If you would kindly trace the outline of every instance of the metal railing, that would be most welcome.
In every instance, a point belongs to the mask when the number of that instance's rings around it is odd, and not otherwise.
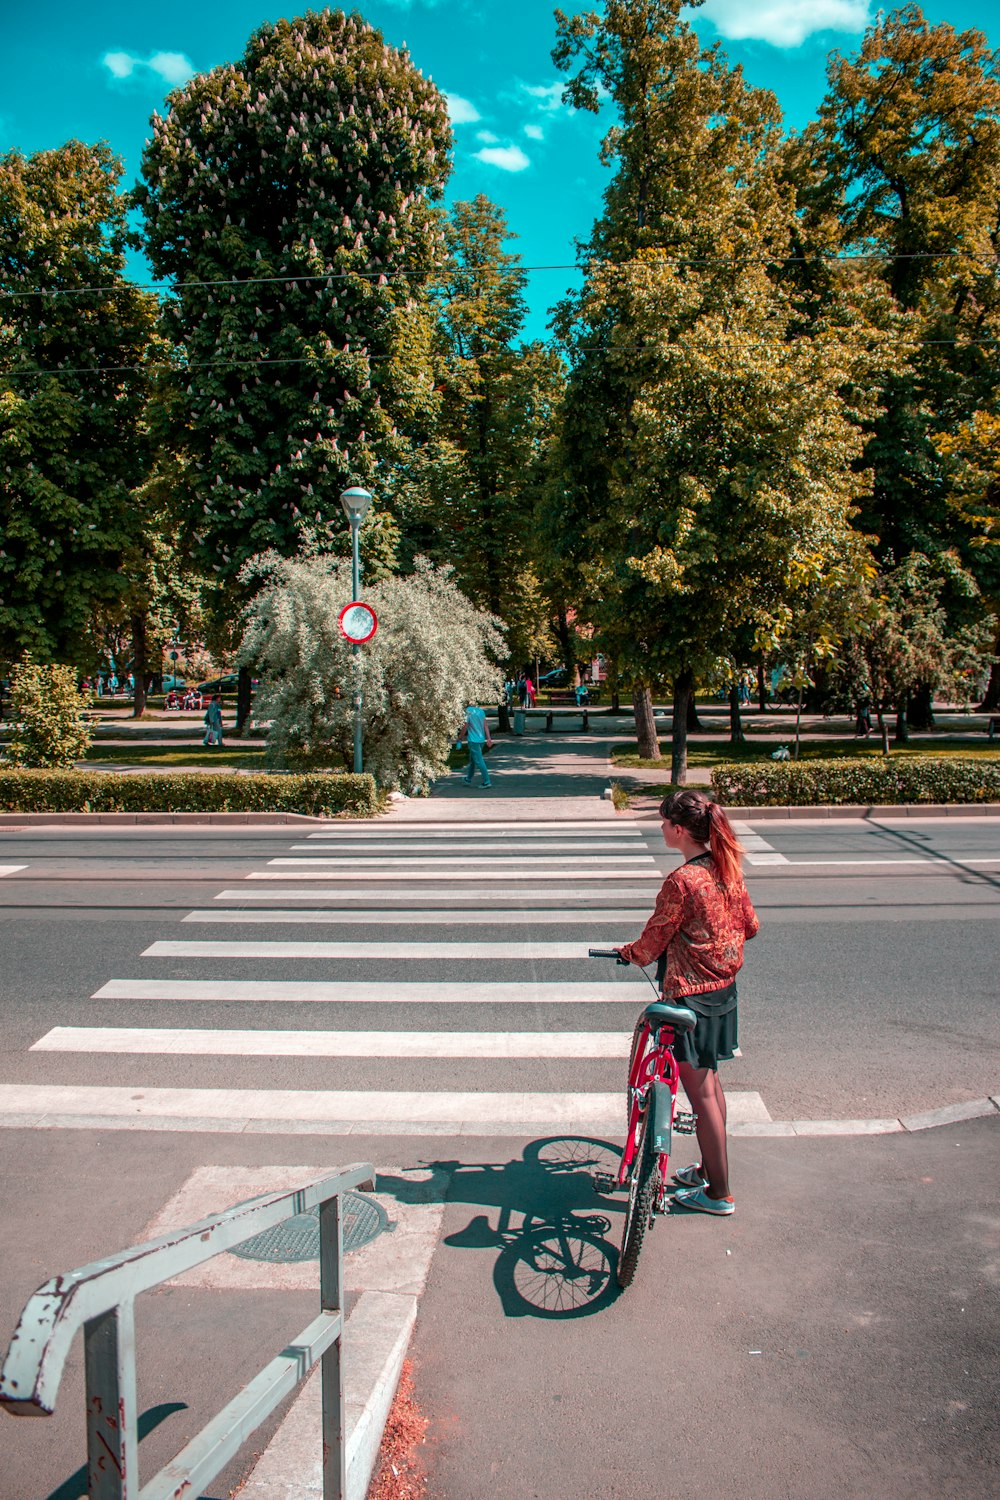
[[[169,1500],[200,1494],[260,1424],[320,1360],[321,1364],[323,1500],[344,1500],[346,1489],[344,1411],[341,1345],[343,1330],[341,1193],[356,1187],[374,1188],[374,1167],[363,1162],[290,1191],[270,1195],[52,1279],[27,1301],[0,1373],[0,1403],[13,1415],[52,1415],[65,1362],[76,1331],[84,1328],[88,1488],[89,1500]],[[134,1308],[135,1297],[298,1214],[319,1208],[320,1314],[210,1421],[168,1465],[139,1489]]]

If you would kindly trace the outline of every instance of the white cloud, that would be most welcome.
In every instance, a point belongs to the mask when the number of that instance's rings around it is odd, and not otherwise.
[[[562,98],[565,87],[563,82],[558,81],[548,85],[535,85],[521,84],[520,87],[525,94],[537,103],[540,108],[547,112],[552,112],[563,107]]]
[[[193,75],[195,71],[189,59],[182,53],[160,51],[151,55],[148,61],[148,67],[170,85],[178,86],[188,81]]]
[[[476,133],[476,140],[485,145],[494,145],[499,143],[499,138],[492,132],[488,130],[481,130]]]
[[[450,93],[444,93],[450,119],[453,125],[474,124],[481,120],[481,116],[479,112],[471,102],[459,95]]]
[[[807,37],[817,32],[836,31],[855,33],[863,31],[870,20],[869,0],[706,0],[701,14],[708,18],[723,36],[732,40],[761,40],[777,47],[788,48],[800,46]]]
[[[536,141],[542,141],[544,138],[544,132],[541,126],[534,124],[528,124],[523,127],[524,134],[530,139]]]
[[[525,170],[530,164],[530,158],[516,145],[488,147],[474,154],[476,160],[508,172],[519,172]]]
[[[126,80],[135,76],[141,79],[152,75],[171,87],[182,85],[192,77],[196,70],[184,53],[157,51],[145,59],[123,51],[109,51],[101,61],[115,80]]]

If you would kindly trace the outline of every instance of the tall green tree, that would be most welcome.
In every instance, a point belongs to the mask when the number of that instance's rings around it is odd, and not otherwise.
[[[142,520],[132,496],[145,477],[149,457],[144,429],[149,359],[157,357],[155,301],[124,278],[128,204],[118,188],[123,167],[106,146],[71,143],[26,157],[14,151],[0,159],[0,656],[9,662],[29,650],[39,660],[92,665],[87,656],[94,611],[119,609],[129,581],[122,559],[142,543]]]
[[[897,351],[878,379],[877,414],[864,424],[874,485],[860,517],[864,529],[877,535],[880,555],[900,565],[911,551],[933,558],[957,553],[980,588],[968,588],[954,571],[953,560],[941,568],[960,584],[944,592],[956,629],[993,593],[982,565],[991,566],[950,497],[939,437],[958,430],[979,410],[994,407],[1000,387],[1000,364],[996,352],[1000,291],[996,275],[1000,189],[1000,54],[990,49],[982,33],[929,24],[917,6],[909,5],[880,18],[867,32],[856,57],[831,57],[828,90],[817,119],[795,148],[806,278],[828,284],[831,273],[809,265],[811,250],[857,257],[853,279],[870,305],[879,294],[891,317]],[[920,722],[929,722],[929,691],[914,695]]]
[[[853,471],[861,443],[843,413],[840,393],[856,355],[838,330],[819,340],[801,336],[797,311],[771,268],[787,253],[794,203],[780,170],[780,117],[772,94],[751,89],[715,47],[706,51],[680,15],[680,0],[610,0],[602,15],[560,16],[556,63],[572,74],[566,93],[579,107],[593,109],[609,94],[621,120],[605,136],[603,158],[617,168],[605,196],[605,210],[583,252],[584,288],[561,308],[557,324],[572,359],[550,527],[571,538],[605,648],[632,677],[641,753],[658,755],[650,702],[650,686],[674,682],[672,777],[685,780],[687,707],[696,672],[714,668],[749,628],[762,649],[773,648],[792,621],[797,593],[858,540],[848,523],[865,479]]]
[[[547,637],[552,606],[540,584],[535,513],[544,476],[543,462],[562,389],[562,365],[558,355],[538,342],[518,342],[527,313],[524,291],[527,279],[518,256],[505,248],[512,236],[502,210],[482,194],[472,201],[453,204],[445,229],[447,255],[438,286],[437,404],[431,441],[416,451],[405,484],[405,538],[408,549],[453,565],[459,586],[472,600],[505,621],[512,659],[523,664],[539,638]]]
[[[295,554],[307,529],[328,525],[336,537],[347,536],[338,495],[349,482],[380,490],[379,475],[399,459],[398,416],[412,416],[413,335],[408,325],[443,254],[435,201],[448,177],[451,138],[444,98],[403,52],[392,48],[360,16],[327,10],[263,26],[251,36],[242,60],[201,75],[170,96],[167,115],[154,118],[138,196],[145,215],[148,253],[157,274],[174,282],[165,320],[185,362],[179,379],[188,480],[190,546],[202,567],[220,581],[214,607],[220,627],[232,626],[237,575],[247,557],[269,549]],[[369,548],[391,555],[395,535],[386,511],[375,507],[366,526]]]

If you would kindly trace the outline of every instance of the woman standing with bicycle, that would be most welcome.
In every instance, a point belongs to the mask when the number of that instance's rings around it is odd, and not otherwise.
[[[643,968],[658,958],[663,964],[663,998],[689,1007],[698,1016],[695,1030],[675,1036],[674,1049],[683,1085],[697,1118],[696,1134],[701,1152],[700,1165],[681,1169],[673,1179],[680,1185],[672,1201],[685,1208],[717,1215],[731,1215],[735,1206],[729,1187],[725,1097],[718,1075],[718,1061],[732,1059],[737,1045],[737,997],[735,977],[742,965],[744,942],[755,935],[760,926],[741,873],[741,845],[723,809],[702,792],[684,788],[665,799],[660,808],[664,841],[683,856],[685,862],[666,878],[641,937],[618,950],[622,958]]]

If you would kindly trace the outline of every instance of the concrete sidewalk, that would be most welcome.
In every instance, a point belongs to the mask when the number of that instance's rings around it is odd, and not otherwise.
[[[578,1496],[591,1500],[683,1500],[708,1490],[720,1500],[966,1500],[1000,1493],[997,1340],[1000,1335],[998,1117],[921,1133],[846,1140],[734,1141],[731,1152],[737,1213],[724,1221],[680,1212],[655,1222],[631,1290],[617,1296],[614,1278],[622,1199],[593,1194],[589,1171],[615,1157],[608,1145],[569,1138],[525,1145],[461,1142],[462,1161],[439,1164],[451,1180],[443,1230],[412,1344],[417,1398],[428,1418],[429,1493],[436,1500],[518,1500]]]

